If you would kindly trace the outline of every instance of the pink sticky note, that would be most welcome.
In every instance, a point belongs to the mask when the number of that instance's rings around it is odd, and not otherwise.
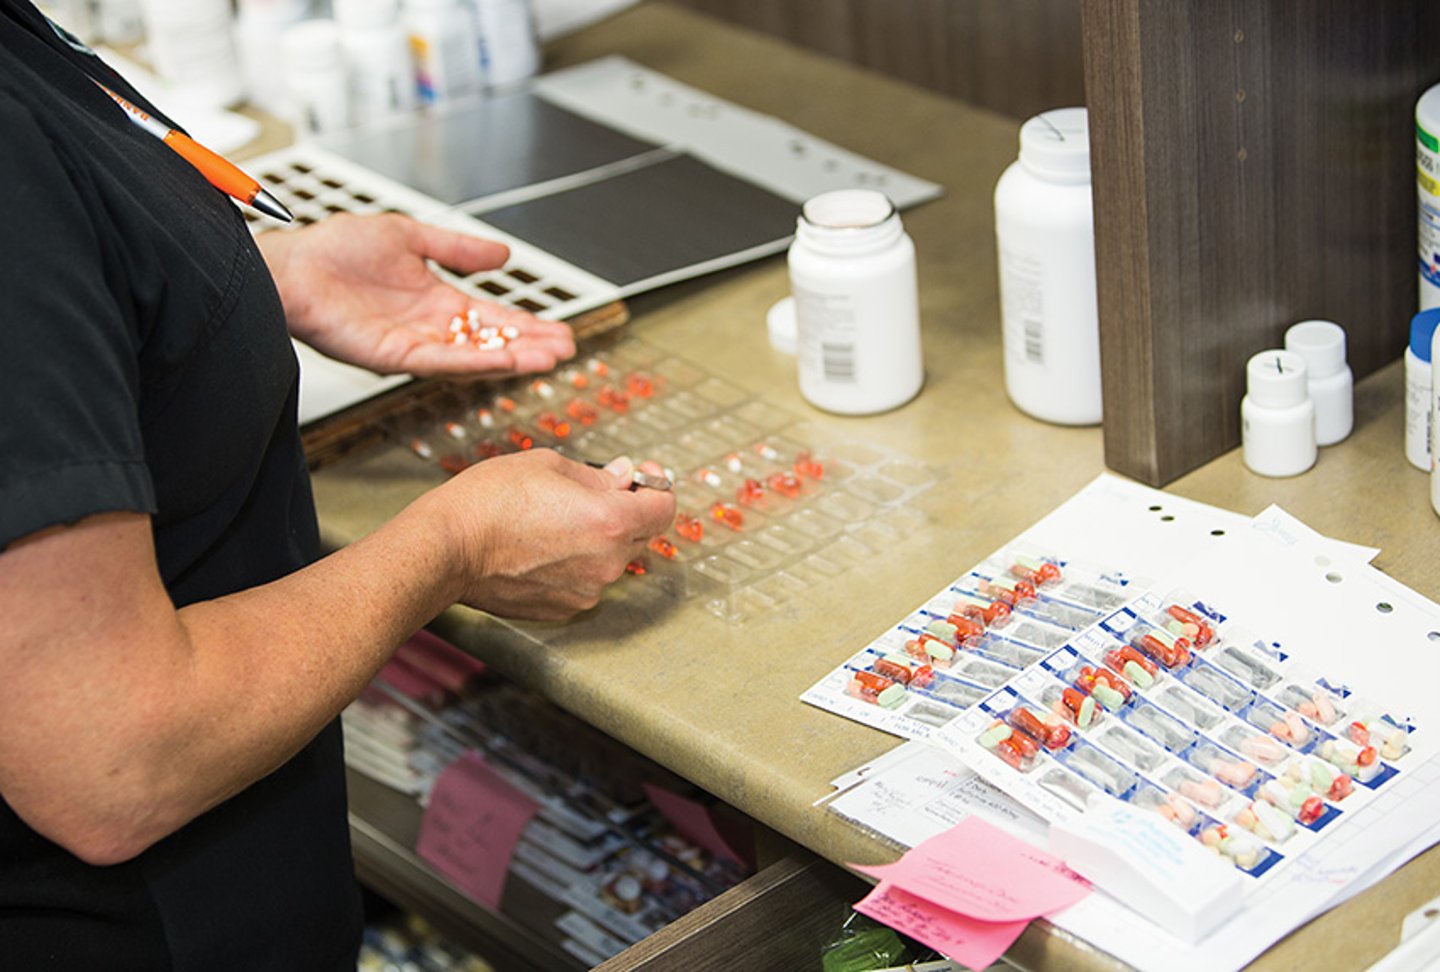
[[[720,822],[709,807],[650,783],[644,783],[643,787],[647,797],[677,832],[714,854],[745,868],[754,867],[753,834],[748,827],[737,827],[731,822]]]
[[[971,815],[952,828],[914,847],[895,863],[876,867],[855,866],[856,870],[892,884],[903,891],[956,913],[992,923],[1025,920],[1052,913],[1075,903],[1091,891],[1088,882],[1065,867],[1059,859]]]
[[[1029,921],[987,922],[960,915],[905,892],[883,880],[868,896],[854,906],[856,910],[972,969],[985,969],[995,962],[1025,929]]]
[[[524,829],[539,809],[539,805],[493,770],[478,754],[471,751],[450,765],[438,777],[423,817],[416,852],[456,885],[482,903],[497,909],[514,849]]]

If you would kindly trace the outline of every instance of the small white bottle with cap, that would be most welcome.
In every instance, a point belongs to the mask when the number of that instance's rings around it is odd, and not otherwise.
[[[295,24],[284,31],[280,38],[290,114],[297,136],[316,135],[341,129],[348,125],[350,116],[347,83],[340,43],[339,29],[333,20],[315,19]]]
[[[1432,345],[1432,338],[1440,323],[1440,307],[1414,315],[1411,322],[1410,337],[1404,356],[1405,388],[1405,451],[1407,460],[1418,469],[1429,473],[1432,467]]]
[[[399,0],[333,0],[333,13],[340,30],[340,42],[346,73],[352,122],[361,125],[372,119],[412,110],[415,104],[416,88],[415,70],[407,32],[399,19]]]
[[[1316,442],[1318,446],[1329,446],[1344,440],[1353,429],[1353,375],[1346,361],[1346,333],[1338,324],[1325,320],[1309,320],[1292,325],[1285,333],[1285,348],[1305,358],[1308,374],[1308,390],[1315,409]]]
[[[1083,107],[1050,110],[1025,122],[1020,131],[1018,160],[1006,169],[997,184],[994,196],[1003,333],[1005,387],[1016,407],[1039,419],[1065,425],[1094,425],[1102,420],[1102,400],[1087,113]]]
[[[1242,456],[1247,467],[1257,474],[1273,477],[1295,476],[1311,468],[1317,459],[1315,407],[1309,396],[1306,360],[1294,351],[1272,349],[1253,355],[1247,363],[1247,393],[1241,403],[1242,437]]]
[[[841,414],[870,414],[894,408],[916,396],[923,382],[915,251],[892,201],[875,190],[845,189],[821,194],[805,202],[787,258],[796,314],[799,385],[803,397],[819,408]]]

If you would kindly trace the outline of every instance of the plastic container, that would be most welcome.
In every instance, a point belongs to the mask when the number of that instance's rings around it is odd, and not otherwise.
[[[407,31],[400,21],[399,0],[333,0],[333,12],[340,29],[340,42],[345,68],[352,121],[360,125],[371,119],[413,110],[416,99],[416,74]]]
[[[1415,110],[1416,129],[1417,187],[1419,226],[1418,250],[1420,310],[1440,307],[1440,85],[1436,85],[1425,92],[1418,101]]]
[[[158,75],[173,86],[184,90],[188,96],[216,106],[232,106],[243,99],[244,89],[234,34],[230,0],[142,0],[141,11],[147,34],[149,55]]]
[[[541,58],[530,0],[474,0],[483,80],[487,86],[504,86],[530,77],[539,72]]]
[[[1020,131],[1019,159],[1002,174],[994,193],[1003,332],[1005,386],[1010,399],[1021,410],[1037,418],[1064,425],[1094,425],[1102,420],[1102,400],[1087,118],[1085,108],[1065,108],[1046,112],[1025,122]]]
[[[1291,351],[1277,349],[1259,352],[1247,361],[1247,393],[1241,404],[1243,461],[1254,473],[1272,477],[1285,477],[1303,473],[1314,465],[1317,455],[1315,407],[1308,394],[1308,371],[1304,358]]]
[[[423,105],[473,95],[482,89],[482,79],[476,23],[472,11],[455,0],[405,0],[404,18],[415,65],[418,101]]]
[[[251,104],[282,117],[290,116],[282,48],[277,40],[288,28],[304,20],[309,14],[310,6],[307,0],[240,0],[234,31],[246,100]]]
[[[842,414],[870,414],[894,408],[916,396],[923,382],[915,251],[892,202],[882,193],[871,190],[847,189],[824,193],[807,201],[797,222],[796,237],[787,254],[796,314],[799,387],[803,396],[818,408]]]
[[[285,30],[280,39],[291,119],[298,136],[322,134],[347,127],[350,119],[346,74],[340,46],[339,30],[334,21],[323,19],[303,21]]]
[[[1432,340],[1440,320],[1440,308],[1419,313],[1412,318],[1409,342],[1404,356],[1405,366],[1406,410],[1405,415],[1405,446],[1406,458],[1413,466],[1426,472],[1432,470]]]
[[[1346,333],[1337,323],[1324,320],[1309,320],[1292,325],[1285,333],[1285,348],[1302,356],[1306,362],[1308,373],[1308,391],[1316,411],[1316,439],[1318,447],[1332,445],[1348,437],[1353,428],[1353,375],[1346,361]]]
[[[1434,458],[1440,454],[1440,444],[1435,441],[1437,427],[1440,427],[1440,393],[1436,389],[1432,377],[1430,401],[1431,403],[1429,428],[1431,433],[1430,448],[1431,465],[1430,494],[1432,508],[1440,516],[1440,469]],[[1440,307],[1421,313],[1420,318],[1429,315],[1429,321],[1432,332],[1432,342],[1431,359],[1433,362],[1440,332]]]

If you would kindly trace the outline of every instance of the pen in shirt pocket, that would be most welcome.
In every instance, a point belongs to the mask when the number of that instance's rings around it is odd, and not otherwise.
[[[294,217],[284,205],[254,179],[226,159],[175,129],[170,128],[151,115],[96,80],[96,85],[120,106],[134,123],[163,142],[198,170],[212,186],[264,214],[288,223]]]

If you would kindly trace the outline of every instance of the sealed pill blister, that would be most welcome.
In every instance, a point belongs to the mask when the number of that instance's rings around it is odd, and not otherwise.
[[[1202,827],[1198,837],[1201,843],[1232,862],[1235,866],[1248,873],[1258,876],[1280,859],[1280,855],[1269,849],[1256,837],[1239,826],[1231,824],[1215,823]]]
[[[1156,813],[1190,835],[1197,836],[1202,829],[1217,822],[1206,814],[1202,814],[1193,804],[1177,793],[1143,782],[1131,799],[1131,803],[1140,808]]]
[[[1080,630],[1098,620],[1103,614],[1097,609],[1071,604],[1037,589],[1028,581],[1003,574],[989,575],[975,570],[958,582],[958,587],[979,597],[1003,600],[1013,612],[1074,631]]]
[[[1294,818],[1285,811],[1263,799],[1256,799],[1234,815],[1233,822],[1263,840],[1276,845],[1282,845],[1296,834],[1298,826]]]
[[[1202,659],[1175,674],[1186,686],[1228,711],[1237,712],[1249,705],[1255,698],[1253,690]]]
[[[1325,738],[1316,745],[1312,752],[1355,781],[1368,786],[1377,785],[1394,772],[1380,760],[1378,751],[1372,746],[1360,746],[1347,739]]]
[[[1029,582],[1038,593],[1057,600],[1103,613],[1123,605],[1134,593],[1131,579],[1085,565],[1067,564],[1060,558],[1019,546],[1008,548],[989,559],[977,569],[992,576],[1006,575]]]
[[[1209,731],[1227,720],[1227,713],[1212,701],[1179,683],[1170,682],[1161,686],[1149,697],[1160,706],[1179,719],[1204,731]]]
[[[1117,712],[1132,700],[1132,689],[1127,681],[1108,668],[1086,660],[1071,667],[1063,676],[1076,688],[1092,696],[1109,712]]]
[[[1168,754],[1153,742],[1130,729],[1121,722],[1111,720],[1097,733],[1090,736],[1100,747],[1124,762],[1146,774],[1155,772],[1168,761]]]
[[[1308,751],[1316,742],[1319,737],[1319,729],[1294,710],[1285,708],[1265,698],[1261,697],[1240,712],[1241,717],[1252,726],[1269,734],[1294,750],[1301,752]]]
[[[1250,687],[1263,691],[1277,684],[1281,679],[1280,674],[1260,659],[1234,645],[1229,645],[1209,656],[1210,660]]]
[[[1018,701],[1004,716],[1005,722],[1013,728],[1025,733],[1040,743],[1046,750],[1054,752],[1063,749],[1070,744],[1073,737],[1071,730],[1066,722],[1053,713],[1026,701]]]
[[[935,677],[922,687],[918,687],[915,691],[919,694],[959,709],[964,709],[976,704],[988,695],[992,689],[943,674],[937,673]]]
[[[1248,803],[1248,799],[1227,788],[1214,778],[1191,767],[1182,764],[1171,766],[1161,774],[1160,783],[1191,802],[1207,813],[1225,819]]]
[[[1217,627],[1222,618],[1200,600],[1182,590],[1169,592],[1161,600],[1161,606],[1149,619],[1177,638],[1184,637],[1195,650],[1203,651],[1215,643],[1217,636]]]
[[[1373,746],[1385,760],[1394,761],[1400,759],[1410,751],[1408,728],[1401,726],[1390,714],[1376,714],[1367,703],[1359,702],[1353,707],[1353,713],[1347,722],[1338,727],[1339,734],[1358,746]]]
[[[1291,757],[1292,751],[1268,732],[1259,730],[1247,724],[1233,723],[1221,729],[1219,741],[1228,748],[1267,769],[1275,771]]]
[[[1081,737],[1077,737],[1070,746],[1053,756],[1067,768],[1117,799],[1126,799],[1136,786],[1138,778],[1130,769]]]
[[[1142,654],[1130,645],[1117,645],[1103,651],[1103,660],[1106,667],[1125,679],[1128,684],[1141,691],[1149,689],[1161,678],[1161,669],[1154,661]]]
[[[904,685],[872,670],[861,668],[848,669],[849,679],[846,688],[848,694],[862,701],[874,704],[886,709],[896,709],[906,701],[907,691]]]
[[[1144,620],[1138,620],[1123,632],[1121,639],[1142,654],[1150,658],[1161,667],[1171,670],[1188,666],[1192,660],[1191,643],[1182,636],[1175,636],[1168,631]]]
[[[1332,726],[1345,715],[1346,707],[1338,697],[1318,685],[1292,682],[1280,689],[1276,696],[1280,702],[1321,726]]]
[[[1036,766],[1040,750],[1039,742],[1001,719],[995,719],[975,738],[980,747],[1004,762],[1017,772],[1028,773]]]
[[[1092,800],[1099,796],[1103,791],[1098,787],[1060,767],[1053,764],[1038,775],[1037,783],[1042,790],[1058,798],[1077,812],[1083,812]]]
[[[1238,754],[1225,749],[1211,742],[1203,740],[1185,752],[1184,757],[1188,763],[1234,790],[1251,797],[1257,789],[1271,778],[1269,774],[1264,772],[1253,762]]]
[[[1285,776],[1295,780],[1306,780],[1311,788],[1329,802],[1338,803],[1344,800],[1354,792],[1354,783],[1352,778],[1328,761],[1314,756],[1310,756],[1286,766]]]
[[[934,677],[934,669],[927,664],[917,661],[902,653],[878,654],[866,651],[864,660],[867,668],[875,673],[907,687],[922,687]]]
[[[952,667],[952,673],[971,682],[991,688],[997,688],[1010,680],[1016,673],[1017,669],[983,658],[973,656],[967,652],[960,656]]]
[[[1327,804],[1324,794],[1317,792],[1304,772],[1288,773],[1281,776],[1268,780],[1257,789],[1257,797],[1289,815],[1299,824],[1312,830],[1318,830],[1337,816],[1338,811]]]
[[[1017,669],[1022,669],[1032,665],[1044,658],[1044,653],[1040,650],[988,631],[979,639],[966,645],[966,650],[1000,662]]]
[[[1194,729],[1145,699],[1140,699],[1120,714],[1120,718],[1133,729],[1171,753],[1181,754],[1196,742],[1196,734]]]

